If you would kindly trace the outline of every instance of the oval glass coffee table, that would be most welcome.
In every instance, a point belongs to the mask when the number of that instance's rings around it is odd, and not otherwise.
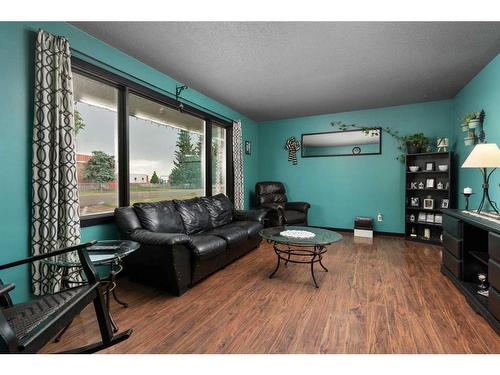
[[[289,263],[301,263],[310,264],[312,278],[316,288],[319,287],[316,280],[314,272],[314,264],[318,262],[325,272],[329,272],[322,262],[323,255],[327,252],[327,246],[335,242],[342,240],[343,236],[336,232],[320,228],[296,226],[282,226],[263,229],[259,233],[261,237],[273,245],[273,249],[277,256],[277,264],[275,270],[268,276],[272,279],[280,267],[281,261],[285,261],[285,266]],[[281,235],[281,233],[288,230],[306,231],[315,235],[313,237],[305,238],[298,238]]]

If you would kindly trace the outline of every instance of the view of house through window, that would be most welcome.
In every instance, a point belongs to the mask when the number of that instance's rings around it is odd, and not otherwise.
[[[130,94],[128,102],[129,114],[129,170],[130,204],[137,202],[150,202],[162,200],[185,199],[205,195],[205,121],[195,117],[134,94]]]
[[[75,111],[76,153],[78,186],[79,186],[81,216],[99,213],[112,212],[118,205],[118,190],[117,131],[118,117],[117,113],[118,101],[118,90],[114,87],[73,72]]]
[[[212,167],[211,165],[212,173],[212,194],[215,195],[221,193],[226,194],[226,129],[213,123],[212,128]]]

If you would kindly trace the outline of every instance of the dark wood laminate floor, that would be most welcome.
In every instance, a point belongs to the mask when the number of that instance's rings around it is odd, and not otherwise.
[[[134,333],[130,339],[105,351],[109,353],[500,353],[500,338],[483,319],[470,308],[462,295],[440,271],[440,247],[408,242],[398,238],[377,237],[371,245],[354,243],[352,235],[345,234],[344,240],[331,246],[323,261],[330,271],[326,273],[317,268],[316,276],[321,289],[313,288],[308,265],[292,264],[279,270],[274,279],[267,279],[275,264],[275,256],[270,246],[265,244],[197,285],[180,298],[170,296],[160,290],[123,280],[119,281],[119,293],[131,306],[126,309],[114,304],[112,308],[114,317],[122,329],[133,327]],[[58,344],[49,344],[44,351],[58,351],[98,340],[98,330],[92,308],[87,308],[75,321]]]

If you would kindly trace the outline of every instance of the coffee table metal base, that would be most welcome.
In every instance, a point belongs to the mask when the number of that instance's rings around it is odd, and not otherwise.
[[[327,247],[323,245],[306,246],[296,245],[285,245],[281,244],[281,249],[278,245],[280,244],[270,241],[269,242],[273,243],[273,249],[277,256],[277,264],[275,269],[268,277],[272,279],[280,267],[281,261],[285,261],[285,267],[289,263],[295,263],[310,264],[312,278],[316,288],[319,288],[314,273],[314,264],[318,262],[325,272],[329,272],[322,262],[323,254],[327,252]]]

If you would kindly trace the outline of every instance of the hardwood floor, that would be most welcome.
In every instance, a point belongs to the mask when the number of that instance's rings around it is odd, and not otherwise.
[[[408,242],[398,238],[377,237],[372,244],[355,243],[351,234],[345,233],[343,241],[330,246],[324,260],[328,273],[315,269],[320,289],[313,288],[309,266],[293,264],[279,270],[274,279],[268,279],[268,275],[275,267],[275,256],[271,247],[264,243],[257,249],[197,285],[181,297],[173,297],[157,289],[121,280],[118,292],[123,299],[130,303],[130,308],[123,308],[116,304],[112,306],[113,315],[121,329],[134,328],[134,333],[130,339],[103,352],[112,353],[500,353],[500,338],[486,322],[470,308],[462,295],[440,271],[440,247]],[[51,343],[44,349],[48,352],[63,350],[98,340],[98,328],[91,306],[78,317],[59,343]]]

